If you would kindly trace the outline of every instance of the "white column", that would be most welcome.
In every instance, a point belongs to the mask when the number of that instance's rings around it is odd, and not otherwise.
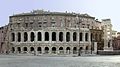
[[[79,40],[80,38],[79,39],[80,35],[79,34],[81,33],[77,32],[77,42],[79,42]]]
[[[18,40],[18,36],[16,31],[15,33],[15,42],[19,41]]]
[[[97,42],[94,42],[94,53],[97,53]]]
[[[14,52],[14,53],[18,53],[16,52],[16,48],[17,47],[13,46],[15,51]]]
[[[26,32],[28,33],[28,42],[32,42],[29,40],[31,39],[30,36],[30,32]]]
[[[31,53],[30,48],[31,47],[27,47],[27,53],[30,54]]]
[[[19,47],[21,48],[21,53],[23,53],[23,47]]]
[[[56,32],[56,42],[59,42],[59,32]]]
[[[44,52],[44,47],[41,47],[42,53],[43,55],[45,51]]]
[[[21,32],[21,42],[24,42],[24,34],[25,33]]]
[[[37,36],[38,38],[37,33],[37,31],[34,32],[35,38],[34,37],[35,41],[36,43],[37,41]]]
[[[66,42],[66,32],[63,32],[63,42]]]
[[[45,39],[45,32],[44,31],[40,32],[42,33],[42,40],[44,43]]]
[[[51,44],[52,40],[52,32],[51,31],[47,32],[49,33],[49,41]]]
[[[70,32],[70,42],[73,42],[73,32]]]
[[[88,36],[88,40],[90,43],[91,39],[91,33],[89,31]]]
[[[49,50],[49,54],[52,54],[52,47],[49,47],[48,45]]]

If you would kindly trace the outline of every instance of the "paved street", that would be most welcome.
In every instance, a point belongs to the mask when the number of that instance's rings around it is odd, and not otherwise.
[[[1,55],[0,58],[0,67],[120,67],[120,56],[91,56],[87,57],[89,56],[85,57],[49,57],[33,56],[19,56],[5,55]]]

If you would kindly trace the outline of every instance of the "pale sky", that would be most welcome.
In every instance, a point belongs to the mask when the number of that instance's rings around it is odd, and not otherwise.
[[[63,12],[67,11],[70,12],[85,13],[86,13],[92,16],[96,17],[96,19],[100,19],[98,20],[109,18],[112,20],[113,28],[115,30],[120,31],[120,26],[119,22],[120,16],[120,0],[1,0],[0,3],[0,26],[5,26],[3,25],[8,24],[9,20],[9,16],[15,14],[25,12],[29,12],[33,10],[39,9],[50,10],[50,11]]]

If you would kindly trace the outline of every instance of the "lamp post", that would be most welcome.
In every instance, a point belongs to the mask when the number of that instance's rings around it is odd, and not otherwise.
[[[76,15],[77,25],[78,23],[79,32],[80,34],[80,23],[83,21],[79,20],[79,19],[78,15]],[[78,56],[80,56],[81,49],[80,48],[80,38],[79,38],[78,42],[79,40],[78,45],[79,45]],[[80,37],[80,35],[78,36]]]

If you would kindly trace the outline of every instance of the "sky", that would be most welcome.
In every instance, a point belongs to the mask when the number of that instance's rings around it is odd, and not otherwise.
[[[71,12],[81,13],[86,13],[92,16],[101,21],[101,19],[105,19],[110,18],[112,22],[113,28],[113,30],[120,31],[120,26],[119,22],[120,16],[120,0],[1,0],[0,3],[0,26],[3,26],[8,24],[9,22],[9,16],[14,15],[12,14],[17,14],[25,12],[29,12],[33,10],[41,9],[46,10],[60,12],[66,12],[64,11]]]

